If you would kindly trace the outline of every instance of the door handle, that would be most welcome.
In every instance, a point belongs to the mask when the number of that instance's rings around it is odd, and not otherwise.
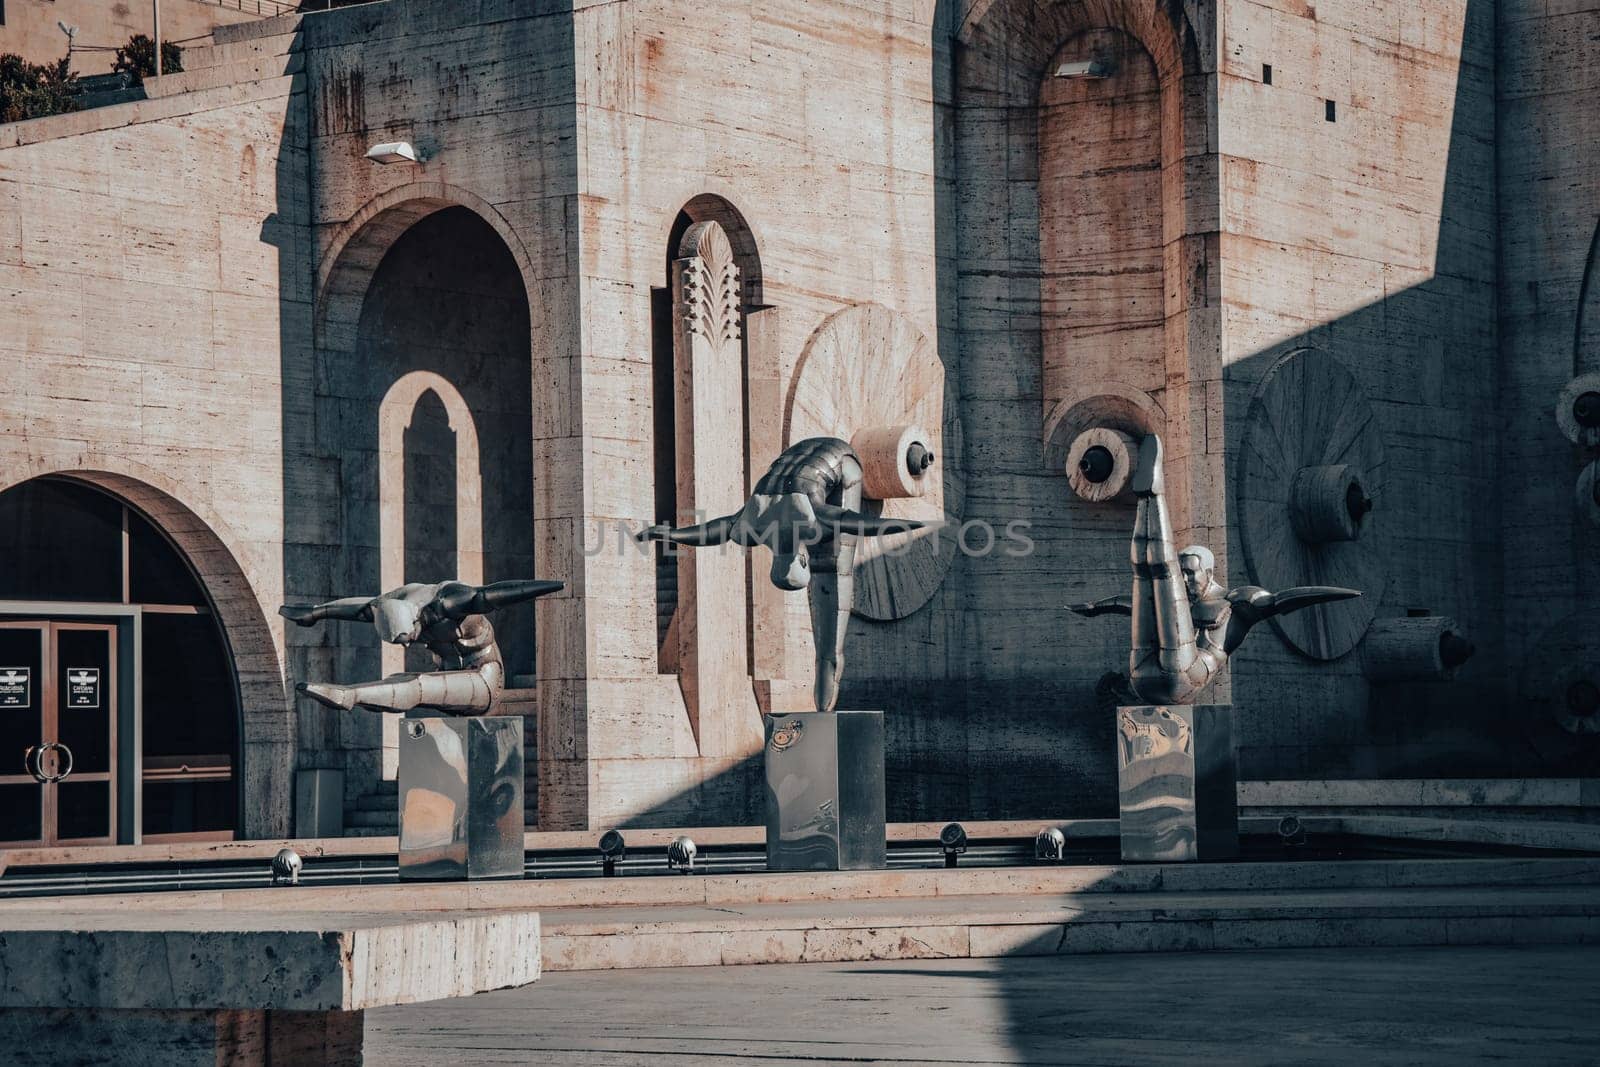
[[[59,742],[51,742],[29,747],[25,756],[25,767],[34,779],[42,784],[48,784],[61,781],[71,774],[73,767],[73,756],[70,748]],[[52,750],[56,752],[58,758],[54,773],[46,772],[43,765],[45,753]]]

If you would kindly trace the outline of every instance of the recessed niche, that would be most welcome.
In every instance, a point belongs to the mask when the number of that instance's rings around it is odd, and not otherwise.
[[[1271,85],[1273,81],[1273,67],[1269,64],[1263,64],[1262,69],[1262,83],[1266,85]]]
[[[1334,100],[1325,100],[1325,120],[1329,122],[1336,122],[1336,105]]]

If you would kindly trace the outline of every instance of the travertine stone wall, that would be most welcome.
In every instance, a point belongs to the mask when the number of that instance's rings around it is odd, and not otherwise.
[[[1500,254],[1499,303],[1499,400],[1503,514],[1507,694],[1514,699],[1547,631],[1593,603],[1600,586],[1600,529],[1578,513],[1574,489],[1580,469],[1596,457],[1571,445],[1555,427],[1556,395],[1574,375],[1600,371],[1600,178],[1595,146],[1600,143],[1600,112],[1593,106],[1600,78],[1595,41],[1600,38],[1600,2],[1581,0],[1559,4],[1506,0],[1498,5],[1496,124]],[[1545,752],[1555,761],[1582,751],[1557,739]]]
[[[1223,211],[1220,261],[1231,480],[1235,477],[1251,393],[1275,358],[1308,345],[1330,352],[1354,375],[1376,412],[1388,459],[1386,486],[1365,537],[1377,537],[1389,562],[1379,617],[1423,610],[1460,619],[1480,650],[1453,684],[1368,689],[1356,655],[1314,666],[1263,628],[1236,657],[1232,670],[1244,777],[1485,773],[1507,762],[1500,519],[1506,479],[1499,450],[1502,402],[1496,373],[1495,78],[1492,5],[1476,0],[1317,3],[1315,13],[1299,4],[1229,0],[1221,12],[1225,29],[1217,104]],[[1230,581],[1249,582],[1236,538],[1230,538]]]
[[[256,681],[277,679],[277,724],[246,748],[259,830],[287,820],[286,790],[250,767],[346,765],[353,795],[374,787],[382,745],[372,720],[284,708],[280,632],[265,621],[280,601],[363,591],[383,546],[361,532],[381,456],[339,442],[375,405],[344,386],[378,355],[443,376],[465,371],[455,353],[422,366],[405,347],[433,305],[441,331],[471,336],[481,323],[451,324],[448,278],[398,308],[383,259],[415,226],[470,210],[502,265],[495,307],[527,306],[527,406],[491,405],[528,428],[533,569],[569,588],[538,603],[539,819],[545,827],[752,821],[760,812],[759,767],[736,745],[702,745],[674,673],[660,673],[652,554],[618,546],[617,531],[656,519],[651,292],[669,286],[668,261],[688,223],[718,221],[743,274],[745,407],[716,442],[745,477],[780,446],[794,365],[825,318],[856,302],[885,304],[936,341],[962,411],[966,520],[1029,523],[1030,553],[958,557],[929,604],[897,622],[853,621],[841,705],[888,712],[890,816],[921,819],[1106,814],[1113,808],[1110,724],[1096,683],[1127,664],[1126,624],[1071,616],[1064,604],[1126,590],[1129,507],[1077,501],[1051,455],[1051,419],[1087,398],[1113,392],[1164,428],[1178,537],[1212,544],[1232,585],[1248,582],[1232,490],[1252,391],[1276,358],[1299,347],[1321,347],[1351,371],[1377,413],[1390,468],[1372,530],[1391,560],[1380,616],[1426,610],[1460,619],[1480,653],[1449,685],[1372,688],[1354,656],[1315,665],[1263,626],[1212,695],[1238,703],[1245,778],[1519,773],[1512,680],[1537,630],[1576,608],[1594,575],[1593,532],[1571,518],[1577,456],[1553,431],[1553,394],[1588,354],[1572,341],[1597,192],[1583,157],[1592,76],[1579,48],[1596,5],[1503,5],[1498,51],[1487,0],[1159,3],[1142,0],[780,0],[707,6],[669,0],[584,4],[395,0],[220,32],[220,86],[1,131],[0,272],[8,297],[0,353],[29,369],[0,383],[0,451],[8,475],[100,464],[155,484],[211,527],[250,588],[267,655],[244,646]],[[810,655],[805,597],[749,591],[753,706],[808,707]],[[368,670],[381,661],[375,638],[350,627],[293,634],[286,667],[294,677]],[[1099,49],[1118,52],[1121,73],[1101,82],[1055,82],[1054,65]],[[379,167],[361,158],[373,142],[404,139],[428,157],[420,166]],[[304,58],[304,85],[260,74],[291,51]]]
[[[589,453],[588,505],[595,523],[643,525],[653,518],[650,386],[650,290],[665,285],[669,237],[680,210],[702,194],[720,195],[744,221],[759,256],[765,304],[777,308],[779,380],[787,382],[807,337],[831,311],[868,299],[892,306],[932,335],[938,310],[933,233],[932,3],[784,2],[693,7],[663,0],[629,3],[586,6],[576,14],[580,193],[577,225],[583,283],[581,380]],[[614,538],[605,554],[585,562],[584,584],[595,603],[607,605],[590,626],[588,703],[560,794],[542,793],[553,804],[585,804],[591,822],[632,815],[658,822],[753,818],[760,810],[755,766],[749,760],[699,756],[675,676],[657,674],[650,556],[615,552]],[[849,678],[863,684],[877,672],[907,679],[935,660],[938,674],[951,670],[942,650],[908,663],[923,633],[951,631],[951,603],[937,600],[922,614],[894,626],[889,640],[858,620],[847,655]],[[809,704],[809,654],[804,596],[791,595],[786,606],[790,638],[786,670],[805,684],[789,691]],[[896,702],[896,715],[910,721],[925,713],[917,702]],[[859,687],[844,700],[861,707]]]
[[[0,357],[7,369],[0,384],[0,485],[47,473],[79,473],[142,507],[186,550],[217,602],[239,667],[244,707],[245,831],[257,835],[287,834],[296,738],[284,687],[281,629],[274,613],[283,595],[282,375],[285,355],[308,344],[311,263],[306,220],[304,103],[298,79],[286,78],[0,127]]]

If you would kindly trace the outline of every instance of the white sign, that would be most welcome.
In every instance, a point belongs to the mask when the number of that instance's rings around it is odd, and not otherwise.
[[[31,667],[0,667],[0,708],[25,708],[31,706],[30,690]]]
[[[100,680],[101,672],[99,667],[72,667],[67,670],[68,690],[68,708],[95,709],[100,708]]]

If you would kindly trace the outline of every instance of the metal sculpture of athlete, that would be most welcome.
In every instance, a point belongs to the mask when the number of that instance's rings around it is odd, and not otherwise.
[[[734,543],[747,547],[764,544],[773,552],[770,580],[778,588],[791,591],[808,590],[816,658],[815,705],[818,711],[832,711],[837,701],[847,624],[853,603],[854,539],[903,532],[932,525],[921,521],[870,517],[861,513],[863,473],[860,460],[849,443],[841,439],[820,437],[801,440],[785,450],[757,483],[749,500],[739,511],[699,525],[675,529],[665,525],[652,526],[636,535],[640,541],[657,540],[695,547]],[[925,468],[934,457],[922,454],[916,461]]]
[[[1357,590],[1323,586],[1296,587],[1275,593],[1253,585],[1226,589],[1214,579],[1215,557],[1209,549],[1196,544],[1176,552],[1164,498],[1161,441],[1153,434],[1140,442],[1138,468],[1131,483],[1138,504],[1130,554],[1134,576],[1132,598],[1121,596],[1070,607],[1080,615],[1122,614],[1132,616],[1131,686],[1139,697],[1154,704],[1190,704],[1220,670],[1256,624],[1271,617],[1316,605],[1361,596]]]
[[[345,710],[360,707],[378,711],[406,711],[423,706],[454,715],[493,715],[505,685],[505,669],[487,613],[563,589],[564,582],[514,579],[480,587],[456,581],[431,584],[408,584],[375,597],[351,597],[312,606],[282,606],[279,614],[302,626],[311,626],[325,619],[372,622],[383,642],[404,646],[419,642],[430,651],[440,669],[433,672],[396,674],[378,681],[349,685],[299,682],[297,690],[330,707]]]

